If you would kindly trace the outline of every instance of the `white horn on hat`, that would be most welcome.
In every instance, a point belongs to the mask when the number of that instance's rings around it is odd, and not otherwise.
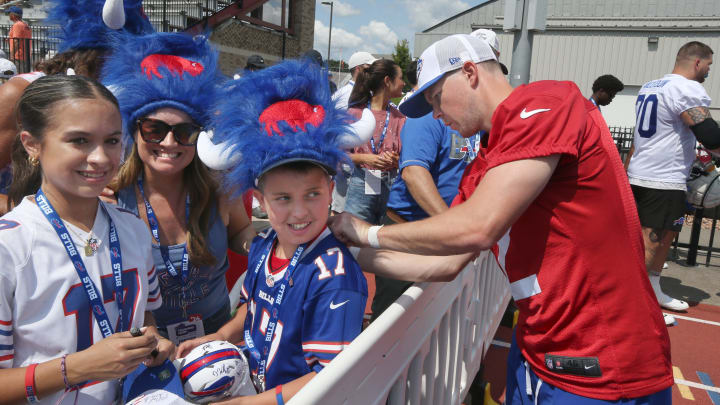
[[[375,130],[376,124],[375,118],[372,112],[369,108],[365,108],[360,119],[349,126],[351,127],[350,133],[343,134],[338,141],[339,146],[343,148],[350,148],[360,146],[369,142]]]
[[[237,152],[232,155],[229,142],[217,143],[213,142],[213,130],[200,132],[197,144],[197,150],[198,156],[203,163],[210,168],[216,170],[226,170],[237,164],[241,158],[241,153]]]
[[[125,17],[123,0],[105,0],[102,13],[102,17],[104,22],[110,29],[117,30],[121,29],[125,24]]]

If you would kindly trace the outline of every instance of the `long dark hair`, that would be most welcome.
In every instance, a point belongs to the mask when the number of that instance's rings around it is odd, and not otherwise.
[[[400,73],[396,67],[398,66],[394,61],[387,59],[379,59],[374,62],[368,67],[360,71],[350,96],[348,106],[358,106],[363,107],[368,104],[373,94],[383,86],[385,77],[389,77],[394,80]]]
[[[55,113],[54,108],[58,102],[74,99],[104,99],[112,103],[117,109],[118,103],[113,94],[105,87],[95,80],[82,76],[53,75],[40,78],[29,85],[26,89],[18,102],[16,109],[16,116],[19,132],[26,131],[40,142]],[[42,169],[39,164],[30,164],[29,156],[20,142],[20,134],[18,133],[14,142],[12,152],[12,169],[13,179],[8,194],[8,210],[13,206],[19,204],[24,196],[34,194],[41,185]]]
[[[73,69],[76,75],[80,75],[96,79],[98,79],[107,53],[108,51],[101,49],[91,49],[76,49],[70,50],[54,55],[52,58],[39,61],[34,65],[34,70],[43,72],[48,75],[59,74],[65,74],[69,67]]]

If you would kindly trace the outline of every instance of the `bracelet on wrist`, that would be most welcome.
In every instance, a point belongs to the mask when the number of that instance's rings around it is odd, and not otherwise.
[[[39,401],[35,384],[35,370],[38,364],[35,363],[30,365],[26,368],[25,379],[25,393],[27,401],[31,404],[38,403]]]

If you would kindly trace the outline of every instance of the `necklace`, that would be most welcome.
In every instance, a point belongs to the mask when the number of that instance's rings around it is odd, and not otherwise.
[[[71,232],[81,240],[85,241],[84,252],[86,257],[92,256],[98,249],[102,241],[96,237],[93,233],[91,229],[87,236],[88,237],[84,237],[74,230],[72,225],[68,227]]]

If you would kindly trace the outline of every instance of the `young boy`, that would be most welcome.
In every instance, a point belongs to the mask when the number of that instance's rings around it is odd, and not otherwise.
[[[215,132],[233,135],[230,131],[238,131],[237,146],[243,155],[241,162],[227,176],[245,189],[250,182],[255,197],[267,214],[271,227],[253,240],[249,252],[248,268],[242,290],[241,307],[235,317],[214,334],[183,343],[178,350],[178,357],[182,357],[193,347],[209,340],[244,341],[251,375],[259,396],[234,398],[230,403],[276,404],[289,399],[360,333],[367,296],[367,283],[357,263],[347,248],[335,238],[326,226],[332,190],[332,175],[342,154],[339,138],[347,117],[334,111],[332,104],[319,104],[313,86],[298,92],[309,99],[293,98],[272,102],[254,110],[261,111],[259,132],[245,121],[233,121],[244,113],[240,107],[222,111]],[[304,77],[307,87],[322,80],[321,73],[297,62],[285,62],[240,80],[235,89],[243,88],[242,95],[262,94],[253,87],[265,83],[264,94],[268,93],[278,78]],[[268,120],[267,116],[292,117],[292,121],[284,119]],[[222,121],[226,113],[234,118]],[[236,105],[230,97],[228,104]]]

